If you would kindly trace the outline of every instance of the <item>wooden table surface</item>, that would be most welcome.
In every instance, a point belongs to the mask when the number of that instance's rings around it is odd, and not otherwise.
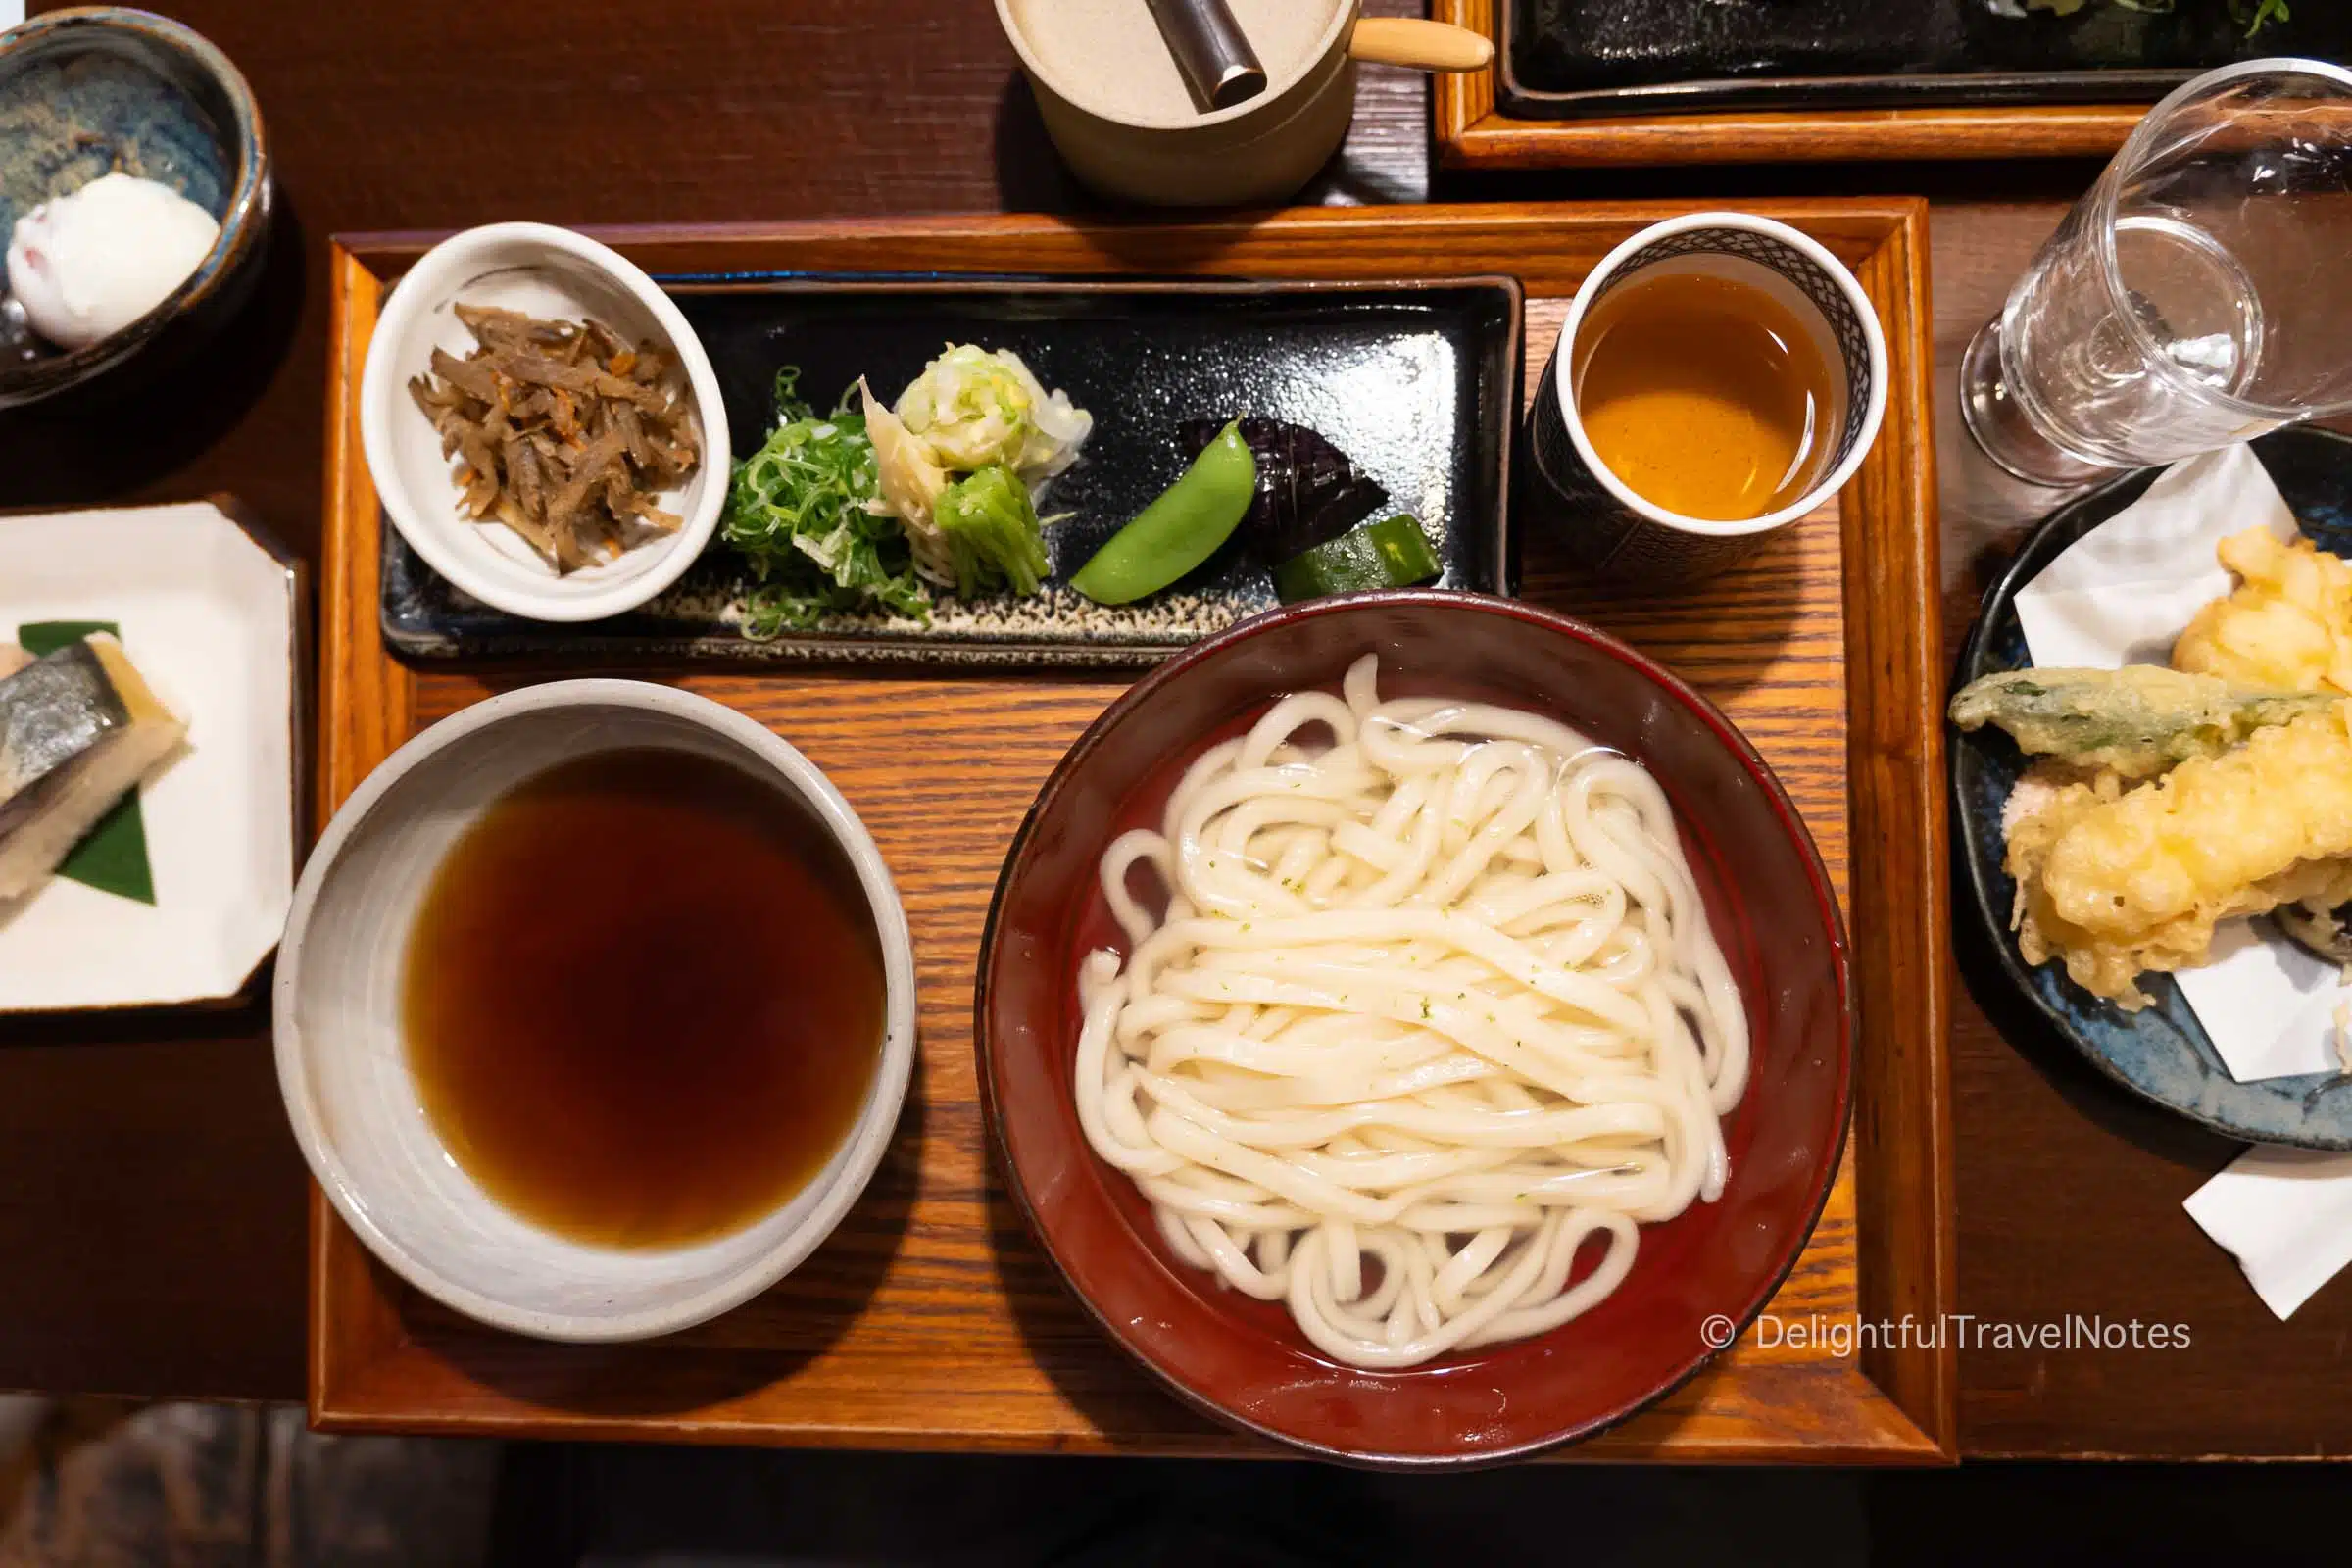
[[[287,543],[315,556],[321,487],[325,239],[338,230],[457,227],[508,217],[585,224],[996,210],[1067,211],[1087,205],[1057,165],[981,0],[698,0],[652,18],[623,0],[583,0],[559,23],[453,0],[352,0],[291,19],[270,0],[184,0],[171,9],[235,57],[263,100],[278,160],[279,223],[262,297],[201,370],[103,416],[71,421],[0,414],[0,506],[88,505],[235,492]],[[1969,1454],[2185,1456],[2352,1454],[2352,1404],[2340,1391],[2352,1327],[2352,1279],[2327,1287],[2289,1323],[2278,1324],[2178,1205],[2234,1152],[2228,1143],[2124,1098],[2044,1032],[2011,1017],[1999,1033],[1964,992],[1954,1041],[1960,1224],[1962,1442]],[[303,1395],[304,1173],[277,1101],[262,1009],[223,1016],[0,1023],[0,1388],[293,1400]],[[1425,86],[1402,73],[1366,71],[1348,148],[1304,200],[1348,201],[1923,192],[1936,199],[1934,236],[1948,634],[1965,629],[1986,564],[2035,513],[2034,499],[1990,480],[1951,415],[1950,364],[2092,170],[2082,165],[1870,166],[1477,176],[1432,175]],[[2031,1350],[1996,1348],[1995,1329],[2072,1316],[2185,1326],[2186,1349]],[[1988,971],[1961,931],[1963,978]],[[1375,0],[1368,10],[1403,13],[1418,0]]]

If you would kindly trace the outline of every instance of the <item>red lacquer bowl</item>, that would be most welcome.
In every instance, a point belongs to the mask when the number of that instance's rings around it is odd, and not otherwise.
[[[1713,705],[1652,662],[1583,623],[1504,600],[1425,591],[1327,600],[1268,613],[1204,642],[1147,676],[1092,725],[1054,773],[1015,838],[999,884],[980,958],[975,1020],[981,1086],[1010,1190],[1046,1250],[1105,1333],[1187,1400],[1217,1417],[1330,1459],[1394,1468],[1444,1468],[1514,1458],[1596,1433],[1673,1390],[1728,1341],[1721,1319],[1744,1329],[1790,1269],[1819,1215],[1839,1158],[1848,1110],[1851,1019],[1843,930],[1830,883],[1806,829],[1764,761]],[[1098,857],[1118,832],[1156,820],[1182,767],[1208,745],[1237,732],[1288,691],[1336,688],[1347,665],[1370,650],[1382,655],[1382,693],[1468,694],[1558,717],[1643,762],[1670,795],[1719,940],[1743,990],[1755,1041],[1752,1079],[1727,1129],[1732,1177],[1723,1199],[1644,1231],[1631,1278],[1601,1305],[1547,1335],[1397,1372],[1368,1372],[1334,1364],[1299,1335],[1282,1304],[1251,1300],[1168,1253],[1135,1186],[1092,1152],[1075,1116],[1072,1073],[1081,1014],[1075,982],[1082,956],[1100,945],[1125,949],[1097,883]]]

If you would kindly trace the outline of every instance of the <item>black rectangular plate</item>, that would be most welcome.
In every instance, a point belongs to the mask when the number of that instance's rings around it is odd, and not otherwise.
[[[2011,16],[2021,0],[1503,0],[1498,110],[1511,118],[1551,119],[1726,109],[1814,109],[2152,102],[2195,73],[2243,59],[2292,55],[2352,62],[2352,5],[2342,0],[2294,0],[2290,21],[2271,23],[2250,39],[2224,0],[2174,0],[2170,13],[2139,11],[2102,0],[2064,18],[2043,10]]]
[[[580,626],[534,622],[486,608],[437,576],[384,524],[381,619],[387,645],[408,660],[553,661],[593,667],[657,659],[1104,666],[1146,664],[1277,603],[1266,568],[1231,545],[1177,587],[1131,607],[1099,608],[1063,586],[1067,576],[1185,469],[1177,429],[1184,419],[1254,413],[1293,420],[1323,432],[1428,527],[1446,568],[1439,585],[1498,594],[1512,590],[1506,469],[1520,396],[1523,297],[1516,278],[1489,277],[1423,283],[973,280],[877,281],[770,275],[662,278],[701,339],[717,372],[737,457],[755,452],[774,425],[772,388],[779,367],[798,366],[802,394],[822,407],[862,372],[882,398],[897,395],[949,341],[1017,351],[1048,387],[1063,389],[1096,419],[1081,460],[1050,486],[1040,512],[1070,514],[1047,530],[1054,575],[1037,599],[938,597],[929,625],[884,615],[833,616],[818,631],[755,642],[741,635],[736,612],[752,578],[721,540],[672,588],[639,612]]]

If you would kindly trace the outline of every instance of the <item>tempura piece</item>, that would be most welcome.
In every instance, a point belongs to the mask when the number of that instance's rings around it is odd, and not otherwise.
[[[2128,779],[2153,776],[2191,757],[2219,757],[2262,726],[2279,724],[2335,703],[2333,695],[2246,692],[2211,676],[2181,673],[2156,665],[2133,665],[2114,670],[2040,666],[1989,675],[1971,683],[1954,697],[1948,712],[1963,731],[1990,723],[2008,732],[2026,753],[2057,757],[2082,767],[2110,769]]]
[[[2195,615],[2174,648],[2172,662],[2176,669],[2212,675],[2244,687],[2274,691],[2352,693],[2352,564],[2302,537],[2284,543],[2259,525],[2225,539],[2217,551],[2221,563],[2242,579],[2232,594],[2207,605]]]
[[[2217,922],[2303,900],[2330,906],[2352,898],[2352,707],[2341,704],[2263,730],[2222,757],[2185,760],[2162,779],[2126,790],[2112,774],[2055,789],[2041,808],[2020,814],[2010,829],[2006,863],[2019,888],[2015,917],[2022,955],[2032,963],[2061,957],[2076,983],[2132,1010],[2147,1004],[2134,981],[2141,971],[2174,971],[2205,960]]]

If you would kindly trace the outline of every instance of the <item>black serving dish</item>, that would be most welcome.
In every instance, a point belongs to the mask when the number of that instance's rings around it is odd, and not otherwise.
[[[530,621],[486,608],[436,576],[387,525],[383,533],[382,631],[390,648],[409,660],[528,661],[581,667],[668,659],[1111,667],[1151,662],[1277,603],[1268,570],[1232,545],[1172,589],[1129,607],[1099,608],[1062,585],[1099,546],[1184,471],[1178,427],[1189,418],[1262,414],[1317,429],[1427,526],[1446,566],[1439,587],[1508,594],[1507,463],[1521,381],[1522,295],[1517,280],[1498,276],[1428,283],[1138,282],[676,276],[662,278],[707,349],[720,382],[738,459],[755,452],[774,426],[774,385],[779,368],[798,367],[800,393],[822,410],[861,373],[889,401],[950,341],[1017,351],[1041,379],[1094,414],[1095,429],[1078,463],[1053,482],[1042,503],[1054,571],[1036,599],[939,597],[929,624],[878,614],[830,616],[819,629],[758,642],[742,635],[739,609],[754,580],[722,538],[677,584],[638,612],[576,626]]]
[[[2171,11],[2138,11],[2110,0],[2093,0],[2069,16],[2022,9],[2021,0],[1501,0],[1497,110],[1516,119],[1553,119],[1731,109],[1829,109],[2150,102],[2201,71],[2248,59],[2287,55],[2352,62],[2352,7],[2333,0],[2305,0],[2250,37],[2227,0],[2175,0]]]

